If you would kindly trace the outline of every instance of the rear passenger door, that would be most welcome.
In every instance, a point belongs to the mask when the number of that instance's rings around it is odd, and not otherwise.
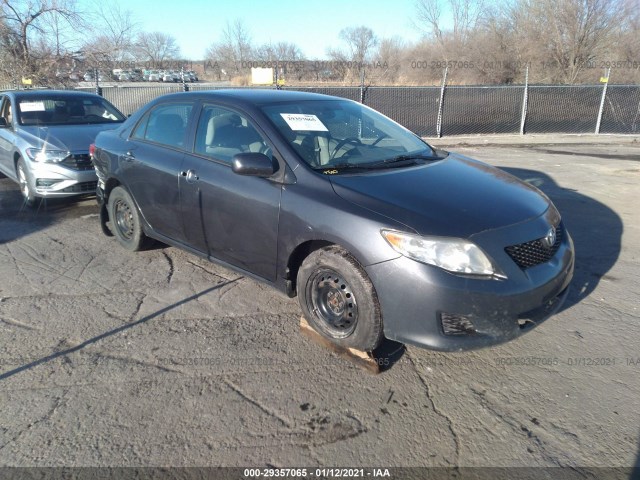
[[[184,242],[185,238],[182,224],[180,202],[179,181],[181,169],[189,134],[188,127],[190,118],[194,108],[193,102],[170,102],[157,105],[144,115],[133,130],[128,142],[128,150],[120,157],[121,177],[137,203],[145,220],[157,232],[176,241]]]
[[[231,164],[234,155],[243,152],[262,152],[277,162],[270,145],[246,116],[227,107],[204,104],[198,118],[193,152],[185,154],[181,180],[181,196],[185,233],[189,243],[195,249],[269,280],[275,280],[277,248],[277,234],[282,184],[266,178],[238,175],[232,171]]]

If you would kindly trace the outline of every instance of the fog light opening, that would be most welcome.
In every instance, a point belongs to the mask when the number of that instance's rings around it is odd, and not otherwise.
[[[36,179],[36,187],[41,189],[44,190],[49,190],[61,181],[62,180],[50,179]]]
[[[445,335],[472,335],[478,332],[477,331],[473,323],[470,315],[450,314],[452,313],[441,312],[440,315],[442,328]]]

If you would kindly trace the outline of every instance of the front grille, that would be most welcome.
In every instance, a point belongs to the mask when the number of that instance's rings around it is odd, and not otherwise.
[[[91,181],[89,182],[84,182],[73,185],[60,191],[67,193],[95,193],[97,186],[97,181]]]
[[[519,267],[523,269],[529,268],[549,261],[556,253],[562,241],[564,234],[564,229],[562,223],[556,227],[556,239],[554,244],[550,247],[545,246],[542,238],[516,245],[510,246],[505,248],[506,253],[510,256]]]
[[[60,164],[68,168],[81,171],[92,170],[94,167],[91,158],[89,154],[79,154],[75,155],[71,155],[64,159]]]

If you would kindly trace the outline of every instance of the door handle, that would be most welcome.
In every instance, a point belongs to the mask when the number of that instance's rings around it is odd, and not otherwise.
[[[122,157],[123,160],[127,162],[130,162],[135,160],[135,156],[132,151],[127,151]]]
[[[180,172],[180,175],[186,179],[187,183],[193,183],[199,180],[199,178],[195,171],[191,169],[188,169],[190,170]]]

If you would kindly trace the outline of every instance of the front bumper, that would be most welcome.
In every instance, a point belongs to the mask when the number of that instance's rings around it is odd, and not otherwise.
[[[96,189],[97,181],[95,170],[75,170],[54,164],[35,162],[30,162],[30,175],[31,189],[37,196],[44,197],[69,197],[67,196],[94,194]]]
[[[523,270],[504,254],[504,247],[491,249],[482,242],[508,236],[507,245],[519,238],[532,238],[531,230],[545,231],[549,223],[538,220],[513,228],[508,232],[488,232],[476,240],[497,262],[507,275],[506,279],[481,279],[476,277],[455,275],[438,268],[402,257],[366,267],[367,273],[373,282],[382,310],[385,336],[389,339],[430,349],[446,351],[470,350],[507,342],[527,332],[547,319],[559,310],[567,296],[574,269],[574,249],[570,234],[566,232],[558,251],[548,262]],[[446,334],[442,318],[460,318],[474,326],[468,333]]]

